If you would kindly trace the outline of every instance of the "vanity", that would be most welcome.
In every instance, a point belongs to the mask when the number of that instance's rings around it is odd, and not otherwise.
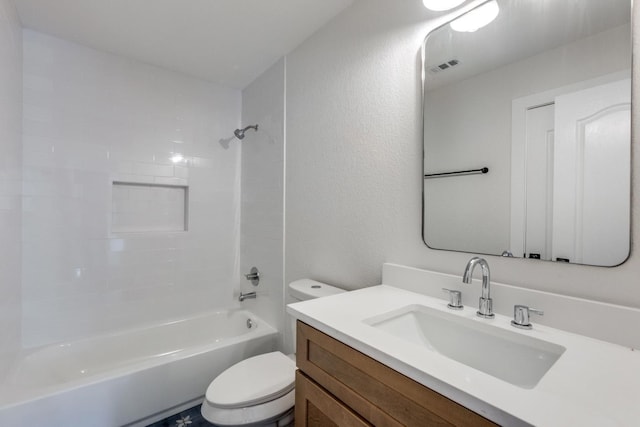
[[[531,330],[513,327],[501,301],[513,299],[508,285],[494,284],[495,318],[488,319],[477,316],[477,303],[481,285],[477,279],[470,285],[462,284],[461,277],[386,264],[383,268],[383,284],[325,298],[288,305],[288,312],[298,319],[297,338],[296,419],[302,426],[399,426],[450,425],[473,426],[501,425],[510,426],[633,426],[640,422],[640,350],[541,325],[533,317]],[[614,323],[623,318],[640,321],[640,310],[617,307],[598,307],[595,301],[587,310],[620,310],[609,313]],[[463,292],[462,310],[451,310],[441,287],[456,287]],[[569,301],[559,301],[561,305],[578,316],[580,308]],[[516,297],[528,301],[541,297],[524,291]]]
[[[370,357],[298,320],[297,329],[297,364],[299,368],[296,378],[296,419],[300,426],[389,426],[414,425],[492,426],[496,424],[390,368]]]

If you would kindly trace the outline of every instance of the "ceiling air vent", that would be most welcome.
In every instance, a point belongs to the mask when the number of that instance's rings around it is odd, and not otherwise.
[[[450,60],[436,66],[431,67],[429,70],[433,74],[441,72],[447,70],[456,66],[460,64],[459,60],[455,59]]]

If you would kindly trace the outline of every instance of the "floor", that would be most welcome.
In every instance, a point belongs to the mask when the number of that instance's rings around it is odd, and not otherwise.
[[[152,424],[146,427],[209,427],[214,425],[205,420],[202,416],[200,410],[200,405],[194,407],[168,417]]]
[[[173,415],[149,425],[146,427],[216,427],[204,419],[201,414],[200,409],[201,405],[199,405]],[[289,418],[289,424],[284,427],[294,427],[295,423]],[[292,409],[291,414],[292,416]]]

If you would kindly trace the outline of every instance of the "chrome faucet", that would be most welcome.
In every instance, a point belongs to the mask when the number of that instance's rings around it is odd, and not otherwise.
[[[493,318],[494,314],[492,310],[492,300],[490,297],[490,273],[488,264],[485,259],[479,257],[475,257],[470,259],[466,266],[463,276],[462,281],[468,284],[472,283],[472,277],[475,266],[480,264],[482,271],[482,294],[479,300],[479,310],[477,311],[477,315],[484,318]]]
[[[246,299],[255,299],[257,296],[256,292],[243,293],[241,292],[239,296],[239,301],[241,302],[245,300]]]

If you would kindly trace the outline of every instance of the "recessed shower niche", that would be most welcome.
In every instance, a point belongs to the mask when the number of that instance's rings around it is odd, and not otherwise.
[[[159,232],[188,231],[188,187],[167,185],[121,182],[112,183],[112,197],[111,230],[115,233],[142,232]]]

